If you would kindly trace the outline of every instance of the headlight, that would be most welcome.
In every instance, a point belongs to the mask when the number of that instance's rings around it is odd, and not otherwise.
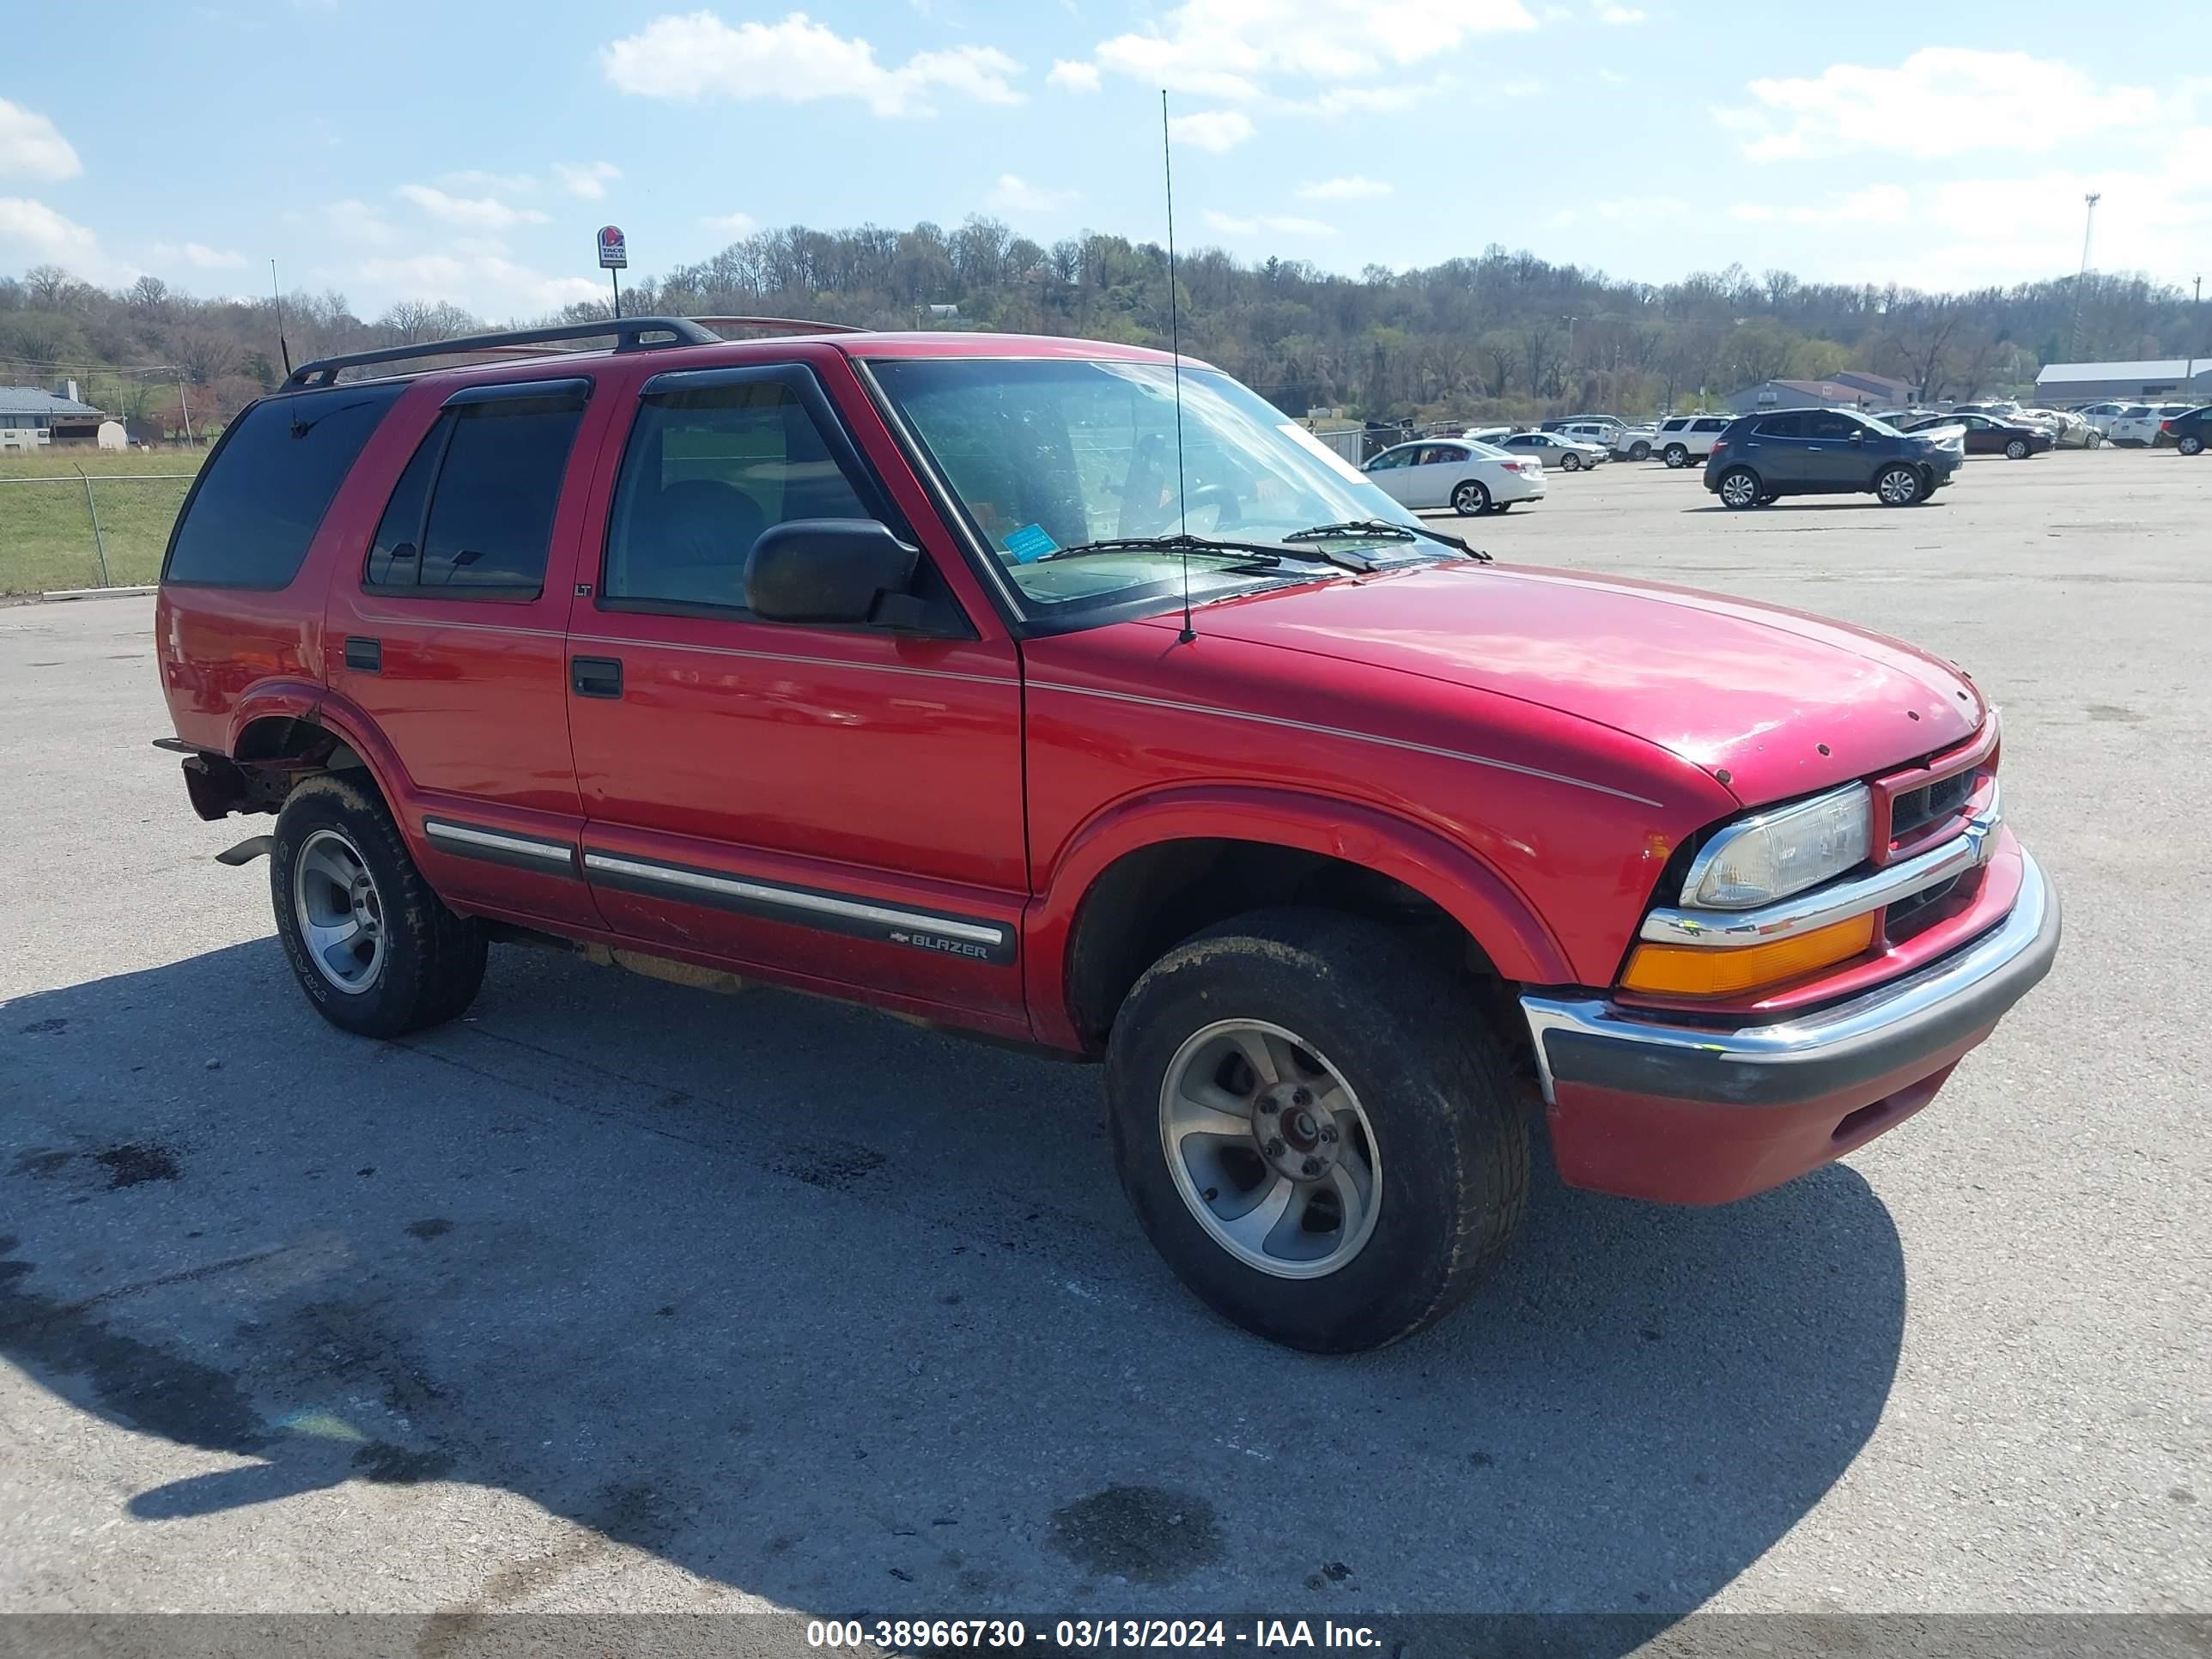
[[[1723,828],[1697,855],[1685,879],[1682,902],[1694,908],[1741,909],[1761,906],[1817,885],[1854,867],[1871,855],[1871,794],[1863,784],[1854,785],[1787,807],[1761,812]]]

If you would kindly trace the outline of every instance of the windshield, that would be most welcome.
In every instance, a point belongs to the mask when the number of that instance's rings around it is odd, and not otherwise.
[[[1419,522],[1346,461],[1249,390],[1218,371],[1186,368],[1182,374],[1182,501],[1188,512],[1178,512],[1175,378],[1169,365],[1136,362],[948,358],[877,360],[870,365],[884,393],[922,444],[980,536],[996,555],[1027,610],[1054,617],[1181,594],[1184,558],[1179,550],[1134,548],[1054,560],[1054,552],[1116,538],[1189,534],[1261,544],[1316,526],[1365,520],[1413,526]],[[1211,598],[1285,575],[1226,555],[1193,557],[1188,570],[1194,596]],[[1373,537],[1346,537],[1380,562],[1436,556],[1434,545]]]
[[[1882,418],[1870,415],[1862,415],[1858,417],[1868,427],[1878,434],[1887,436],[1899,436],[1902,434],[1899,428]]]

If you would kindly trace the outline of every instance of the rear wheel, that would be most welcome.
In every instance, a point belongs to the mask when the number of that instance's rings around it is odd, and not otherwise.
[[[1762,491],[1759,477],[1747,468],[1739,467],[1725,472],[1718,481],[1718,493],[1723,504],[1730,509],[1741,510],[1762,504]]]
[[[1168,953],[1138,981],[1117,1016],[1106,1057],[1109,1126],[1121,1180],[1149,1238],[1188,1286],[1221,1315],[1270,1340],[1319,1352],[1379,1347],[1428,1327],[1464,1298],[1516,1228],[1527,1194],[1528,1142],[1504,1052],[1476,1016],[1463,983],[1375,923],[1330,913],[1284,910],[1236,917]]]
[[[1491,495],[1486,486],[1479,481],[1471,479],[1462,482],[1453,491],[1450,503],[1455,512],[1463,516],[1472,516],[1488,511],[1491,507]]]
[[[2014,439],[2008,442],[2004,453],[2008,459],[2017,460],[2027,458],[2031,453],[2031,447],[2026,440]]]
[[[1875,491],[1882,504],[1890,507],[1907,507],[1921,500],[1923,492],[1923,480],[1918,471],[1910,465],[1899,465],[1887,467],[1876,476]]]
[[[2204,446],[2203,439],[2199,435],[2192,433],[2179,439],[2177,447],[2182,455],[2193,456],[2203,452]]]
[[[1686,465],[1689,458],[1686,447],[1678,443],[1668,445],[1662,453],[1663,465],[1671,469],[1680,469]]]
[[[394,820],[374,792],[337,774],[310,779],[294,790],[278,815],[271,854],[271,896],[277,932],[297,981],[320,1013],[342,1029],[361,1035],[386,1038],[442,1023],[465,1011],[480,987],[487,959],[482,927],[448,909],[415,866]]]
[[[1634,462],[1643,462],[1649,459],[1651,452],[1650,446],[1648,442],[1639,440],[1632,444],[1628,453],[1628,458]]]

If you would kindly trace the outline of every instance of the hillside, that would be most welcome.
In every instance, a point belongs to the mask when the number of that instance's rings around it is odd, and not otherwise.
[[[1956,294],[1807,283],[1780,270],[1755,276],[1737,267],[1654,286],[1493,247],[1425,270],[1336,275],[1297,261],[1243,264],[1212,247],[1185,253],[1180,270],[1184,349],[1231,370],[1290,411],[1330,405],[1369,416],[1445,415],[1515,419],[1584,408],[1642,413],[1688,405],[1768,377],[1865,368],[1923,385],[1930,398],[2024,386],[2047,360],[2146,356],[2211,350],[2183,292],[2132,276],[2098,274]],[[989,219],[972,218],[958,228],[766,230],[626,292],[625,308],[703,314],[764,313],[885,327],[913,326],[921,307],[957,305],[962,326],[1167,343],[1167,262],[1160,246],[1095,234],[1043,246]],[[102,407],[182,432],[177,375],[102,374],[96,365],[166,365],[180,371],[196,427],[228,416],[281,377],[273,301],[192,298],[149,277],[112,293],[49,265],[0,282],[0,380],[46,386],[72,374]],[[339,293],[288,296],[284,319],[293,358],[466,331],[480,320],[434,301],[403,304],[364,320]],[[604,308],[573,307],[564,317],[605,315]]]

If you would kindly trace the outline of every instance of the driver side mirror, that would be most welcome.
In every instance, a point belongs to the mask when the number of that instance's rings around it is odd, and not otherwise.
[[[769,527],[758,537],[747,560],[744,578],[745,605],[757,617],[774,622],[857,624],[890,620],[885,602],[908,594],[921,558],[921,550],[901,541],[887,526],[872,520],[817,519],[792,520]]]

